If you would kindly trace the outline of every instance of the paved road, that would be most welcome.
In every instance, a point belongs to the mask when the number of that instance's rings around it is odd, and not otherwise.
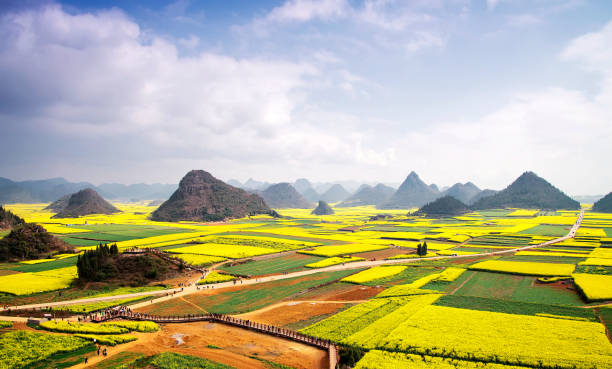
[[[398,264],[421,261],[425,259],[422,258],[409,258],[405,259],[382,260],[355,262],[310,270],[301,271],[292,273],[247,279],[234,282],[227,282],[208,285],[192,286],[181,288],[176,288],[167,290],[136,293],[104,297],[25,305],[9,307],[12,310],[19,310],[63,306],[96,302],[149,296],[162,294],[165,295],[150,301],[135,304],[130,306],[133,309],[191,294],[207,289],[219,289],[240,286],[244,286],[279,280],[304,276],[323,272],[327,272],[357,269],[383,265]],[[581,210],[580,215],[571,229],[565,236],[538,244],[511,249],[486,253],[452,256],[439,256],[426,258],[425,260],[458,259],[500,255],[517,252],[550,245],[574,238],[577,230],[580,226],[584,216],[584,210]],[[4,318],[0,316],[0,320]],[[4,310],[3,307],[0,312]]]

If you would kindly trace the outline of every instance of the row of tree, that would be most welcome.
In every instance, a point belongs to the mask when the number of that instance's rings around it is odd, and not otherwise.
[[[417,247],[417,255],[422,256],[426,256],[427,254],[427,244],[425,240],[422,244],[418,244]]]

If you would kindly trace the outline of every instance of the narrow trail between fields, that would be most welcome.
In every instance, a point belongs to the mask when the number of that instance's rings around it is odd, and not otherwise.
[[[32,309],[80,304],[95,302],[126,299],[134,297],[147,296],[163,293],[169,294],[151,301],[155,303],[172,299],[199,292],[204,288],[218,289],[241,286],[248,286],[268,282],[299,277],[325,272],[331,272],[367,268],[377,266],[399,264],[429,260],[455,259],[495,256],[547,246],[574,238],[578,229],[581,225],[584,215],[584,209],[582,209],[576,221],[570,230],[567,235],[538,244],[511,249],[478,254],[449,256],[440,256],[424,258],[413,258],[386,260],[366,261],[356,262],[316,269],[263,277],[256,277],[249,279],[243,279],[238,282],[227,282],[198,286],[197,283],[191,286],[166,290],[136,293],[113,296],[56,302],[33,304],[8,307],[12,310],[17,310]],[[151,304],[151,302],[145,302],[131,306],[133,309]],[[0,315],[0,320],[5,318]],[[0,311],[4,311],[3,306]]]

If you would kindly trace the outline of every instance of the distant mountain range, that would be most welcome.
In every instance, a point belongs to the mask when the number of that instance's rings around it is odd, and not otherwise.
[[[369,185],[362,185],[357,192],[352,195],[337,206],[344,207],[374,205],[379,205],[385,202],[394,194],[395,190],[394,188],[382,184],[378,184],[373,187]]]
[[[90,188],[96,191],[104,198],[114,200],[137,201],[146,200],[167,199],[178,186],[174,184],[135,184],[131,185],[117,184],[104,184],[97,186],[87,182],[70,182],[62,178],[56,178],[40,180],[22,181],[13,181],[9,179],[0,177],[0,203],[46,203],[55,201],[62,197],[79,191],[86,188]]]
[[[482,207],[501,207],[505,206],[555,208],[576,208],[576,200],[586,203],[594,203],[603,196],[575,196],[571,199],[544,180],[531,172],[525,172],[527,176],[518,183],[527,182],[518,191],[516,186],[511,186],[503,191],[482,190],[472,182],[458,183],[451,186],[440,187],[435,184],[426,184],[413,170],[396,191],[393,187],[380,183],[375,185],[353,181],[314,183],[305,178],[301,178],[292,183],[273,184],[251,178],[243,184],[237,180],[228,180],[227,184],[235,188],[242,188],[250,193],[260,195],[270,207],[277,208],[297,207],[309,208],[321,200],[330,203],[336,203],[338,207],[353,206],[374,205],[382,209],[408,209],[422,206],[444,196],[450,196],[469,206]],[[105,199],[124,201],[139,201],[148,200],[154,205],[166,200],[179,186],[175,184],[137,184],[127,185],[115,183],[108,183],[95,186],[87,182],[69,182],[63,178],[23,181],[15,181],[0,177],[0,203],[49,203],[62,198],[64,202],[68,202],[68,195],[89,187]],[[520,190],[530,192],[520,194]]]

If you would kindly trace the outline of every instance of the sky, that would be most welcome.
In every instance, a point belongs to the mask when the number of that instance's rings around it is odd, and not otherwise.
[[[443,186],[470,180],[482,188],[502,189],[526,170],[534,171],[570,195],[603,194],[612,191],[612,65],[612,1],[564,0],[359,0],[89,1],[3,0],[0,4],[0,164],[0,176],[18,180],[63,177],[73,181],[136,183],[176,183],[190,169],[204,169],[221,179],[289,181],[304,177],[317,182],[347,180],[400,183],[413,169],[426,182]]]

